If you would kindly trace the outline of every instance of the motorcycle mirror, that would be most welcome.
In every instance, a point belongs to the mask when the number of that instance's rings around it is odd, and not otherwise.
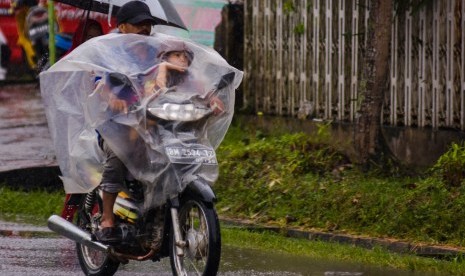
[[[111,85],[114,86],[132,86],[131,82],[127,76],[123,74],[116,72],[111,72],[113,73],[109,73],[109,80]]]
[[[233,71],[222,76],[219,82],[216,86],[218,90],[220,90],[231,84],[233,82],[235,75],[235,74]]]

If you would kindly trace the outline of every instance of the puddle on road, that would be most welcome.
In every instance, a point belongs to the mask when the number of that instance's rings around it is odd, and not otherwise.
[[[227,275],[283,275],[328,276],[370,276],[374,275],[379,276],[439,276],[445,274],[439,274],[431,273],[396,270],[383,267],[372,267],[354,263],[316,260],[308,257],[304,257],[287,254],[278,254],[271,252],[265,252],[257,250],[245,250],[232,247],[227,247],[223,249],[221,271]]]

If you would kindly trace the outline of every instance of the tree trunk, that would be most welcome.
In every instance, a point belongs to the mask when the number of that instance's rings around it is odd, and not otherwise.
[[[355,148],[359,154],[359,160],[361,164],[367,165],[374,160],[378,160],[386,152],[382,142],[381,123],[381,115],[384,96],[387,89],[386,81],[389,75],[389,64],[392,16],[393,9],[392,0],[371,0],[370,13],[368,23],[366,52],[364,58],[364,67],[362,80],[366,83],[365,87],[365,91],[359,91],[362,98],[360,110],[360,115],[356,123],[355,136]]]

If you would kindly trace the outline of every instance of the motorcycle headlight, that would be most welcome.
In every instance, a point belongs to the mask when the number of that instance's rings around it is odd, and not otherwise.
[[[193,121],[198,120],[211,113],[211,110],[208,108],[204,108],[198,107],[193,104],[182,104],[166,103],[161,106],[153,107],[149,107],[148,110],[149,113],[154,116],[165,120],[182,121]]]

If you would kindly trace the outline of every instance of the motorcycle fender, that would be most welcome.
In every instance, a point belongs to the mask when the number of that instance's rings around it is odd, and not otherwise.
[[[216,197],[212,189],[209,185],[202,182],[203,181],[196,180],[187,186],[183,194],[184,195],[190,196],[202,201],[212,203],[216,202]]]

